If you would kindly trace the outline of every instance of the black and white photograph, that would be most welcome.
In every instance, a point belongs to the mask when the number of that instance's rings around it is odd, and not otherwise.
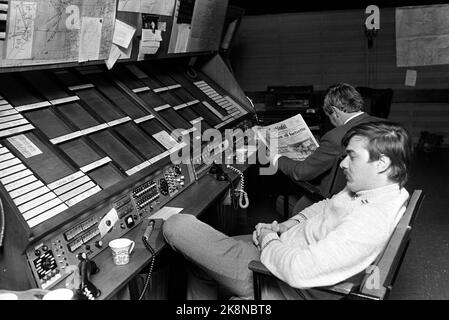
[[[1,310],[18,309],[15,301],[70,300],[78,313],[86,306],[96,308],[96,300],[134,304],[102,307],[118,314],[136,307],[172,318],[276,318],[302,310],[349,310],[352,306],[336,300],[397,301],[449,300],[449,189],[446,184],[449,178],[449,1],[314,2],[227,0],[30,0],[0,2],[0,301]],[[19,310],[50,309],[41,301],[41,306]],[[319,300],[322,306],[298,300]],[[267,130],[276,130],[267,143]]]

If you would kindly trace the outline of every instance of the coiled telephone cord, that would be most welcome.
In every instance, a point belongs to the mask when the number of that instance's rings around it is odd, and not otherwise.
[[[149,269],[144,285],[144,287],[138,300],[142,300],[144,295],[147,290],[148,286],[150,282],[153,269],[155,261],[155,252],[154,250],[148,242],[146,238],[144,237],[143,236],[142,240],[147,249],[149,250],[152,255],[151,262]]]
[[[235,172],[240,175],[240,189],[236,189],[233,191],[238,192],[240,192],[239,196],[239,200],[238,205],[239,203],[240,208],[244,209],[248,207],[249,205],[249,199],[247,194],[244,190],[244,186],[245,182],[243,172],[236,168],[230,165],[227,165],[227,167]]]

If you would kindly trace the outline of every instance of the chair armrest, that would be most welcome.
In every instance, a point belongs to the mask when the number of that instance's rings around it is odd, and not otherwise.
[[[336,293],[344,295],[348,295],[355,289],[359,287],[361,282],[364,275],[364,271],[350,278],[345,281],[339,283],[332,286],[318,287],[313,288],[321,291]],[[255,273],[261,274],[267,276],[274,276],[259,260],[254,260],[249,262],[248,268]]]
[[[251,260],[248,266],[249,269],[256,273],[258,273],[269,276],[275,276],[258,260],[253,260],[252,262]]]

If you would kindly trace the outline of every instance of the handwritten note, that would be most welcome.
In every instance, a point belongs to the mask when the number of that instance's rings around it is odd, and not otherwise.
[[[124,48],[128,48],[133,37],[136,31],[137,30],[133,27],[117,19],[116,18],[115,25],[115,26],[113,38],[113,43]]]

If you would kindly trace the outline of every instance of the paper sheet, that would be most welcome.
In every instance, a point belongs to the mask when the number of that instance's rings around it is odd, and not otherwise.
[[[118,214],[115,208],[113,208],[106,214],[98,224],[98,228],[100,232],[100,238],[102,238],[112,229],[114,225],[118,220]],[[106,222],[109,221],[109,223]]]
[[[79,56],[78,61],[81,62],[92,60],[98,60],[99,58],[101,39],[102,23],[103,19],[99,18],[83,17],[80,35],[80,39]]]
[[[108,69],[108,70],[112,69],[112,68],[121,55],[122,52],[121,51],[117,45],[113,44],[112,44],[109,57],[105,62]]]
[[[145,41],[162,41],[161,30],[155,30],[154,32],[150,29],[142,29],[142,40]]]
[[[415,70],[407,70],[406,72],[405,85],[408,86],[413,86],[413,88],[416,84],[417,76],[417,71]]]
[[[187,51],[187,47],[190,36],[190,32],[191,28],[189,24],[179,24],[178,27],[178,31],[176,43],[174,53],[182,53]]]
[[[183,210],[183,208],[171,207],[164,207],[162,208],[154,214],[149,217],[152,219],[163,219],[164,221],[166,220],[173,215],[177,214]]]
[[[124,11],[146,13],[158,15],[171,16],[173,13],[174,6],[175,4],[175,0],[119,0],[118,7],[118,11]]]
[[[117,19],[116,18],[115,25],[115,26],[113,38],[113,43],[124,48],[128,48],[134,35],[136,31],[137,30],[133,27]]]
[[[150,29],[142,29],[142,39],[139,46],[138,60],[142,60],[143,59],[145,54],[155,54],[158,50],[160,46],[160,42],[162,41],[161,30],[155,30],[154,32]]]
[[[36,17],[37,3],[33,2],[19,1],[11,1],[9,12],[10,17],[9,21],[7,46],[6,55],[7,59],[31,59],[32,55],[34,32],[34,24]]]
[[[21,134],[8,138],[7,140],[22,154],[25,158],[29,158],[42,153],[42,151],[30,140],[25,136],[25,135]]]
[[[119,47],[120,52],[121,50],[121,54],[119,58],[120,59],[130,59],[131,57],[131,56],[133,45],[132,41],[127,49],[126,49]]]
[[[168,150],[178,145],[177,141],[172,137],[165,131],[161,131],[153,135],[153,137]]]
[[[162,30],[160,31],[165,32],[167,28],[167,23],[165,22],[158,22],[158,24],[157,29]]]

